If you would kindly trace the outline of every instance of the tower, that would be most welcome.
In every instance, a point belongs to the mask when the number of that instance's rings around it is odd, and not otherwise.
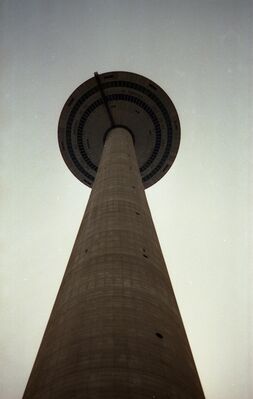
[[[158,181],[168,170],[176,157],[180,140],[180,124],[174,105],[164,91],[152,81],[139,75],[127,72],[111,72],[95,76],[78,87],[67,100],[60,117],[58,135],[61,152],[66,164],[77,178],[92,189],[83,219],[34,365],[24,395],[23,399],[139,399],[143,398],[160,399],[203,399],[204,396],[168,274],[147,202],[144,189]]]

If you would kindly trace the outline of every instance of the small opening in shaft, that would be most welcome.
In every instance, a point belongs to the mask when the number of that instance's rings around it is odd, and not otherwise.
[[[157,332],[156,335],[158,338],[163,339],[163,335]]]

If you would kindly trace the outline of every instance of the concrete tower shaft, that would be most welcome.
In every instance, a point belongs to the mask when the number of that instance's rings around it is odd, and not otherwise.
[[[170,398],[191,399],[203,399],[204,396],[160,247],[147,202],[131,135],[125,128],[116,128],[111,130],[107,136],[90,197],[62,283],[55,303],[24,395],[24,399],[106,399],[166,399]]]

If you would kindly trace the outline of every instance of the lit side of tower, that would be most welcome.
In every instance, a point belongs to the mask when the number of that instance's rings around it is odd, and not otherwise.
[[[144,190],[162,177],[167,171],[176,157],[180,138],[180,128],[177,113],[171,101],[161,88],[142,76],[125,72],[112,72],[92,78],[79,87],[69,98],[63,109],[59,124],[59,143],[64,160],[76,177],[92,188],[82,223],[29,380],[24,395],[24,399],[106,399],[139,399],[143,398],[162,399],[203,399],[204,396],[152,220]]]

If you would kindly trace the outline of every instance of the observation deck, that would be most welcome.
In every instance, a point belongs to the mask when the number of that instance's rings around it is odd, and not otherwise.
[[[70,96],[64,106],[59,120],[58,137],[60,149],[64,160],[70,170],[80,181],[88,186],[92,187],[98,167],[107,133],[114,127],[123,127],[131,133],[134,142],[137,159],[144,188],[148,188],[159,180],[170,168],[176,157],[180,141],[180,124],[176,109],[167,94],[156,84],[149,79],[135,73],[116,71],[101,74],[97,74],[79,86]]]

